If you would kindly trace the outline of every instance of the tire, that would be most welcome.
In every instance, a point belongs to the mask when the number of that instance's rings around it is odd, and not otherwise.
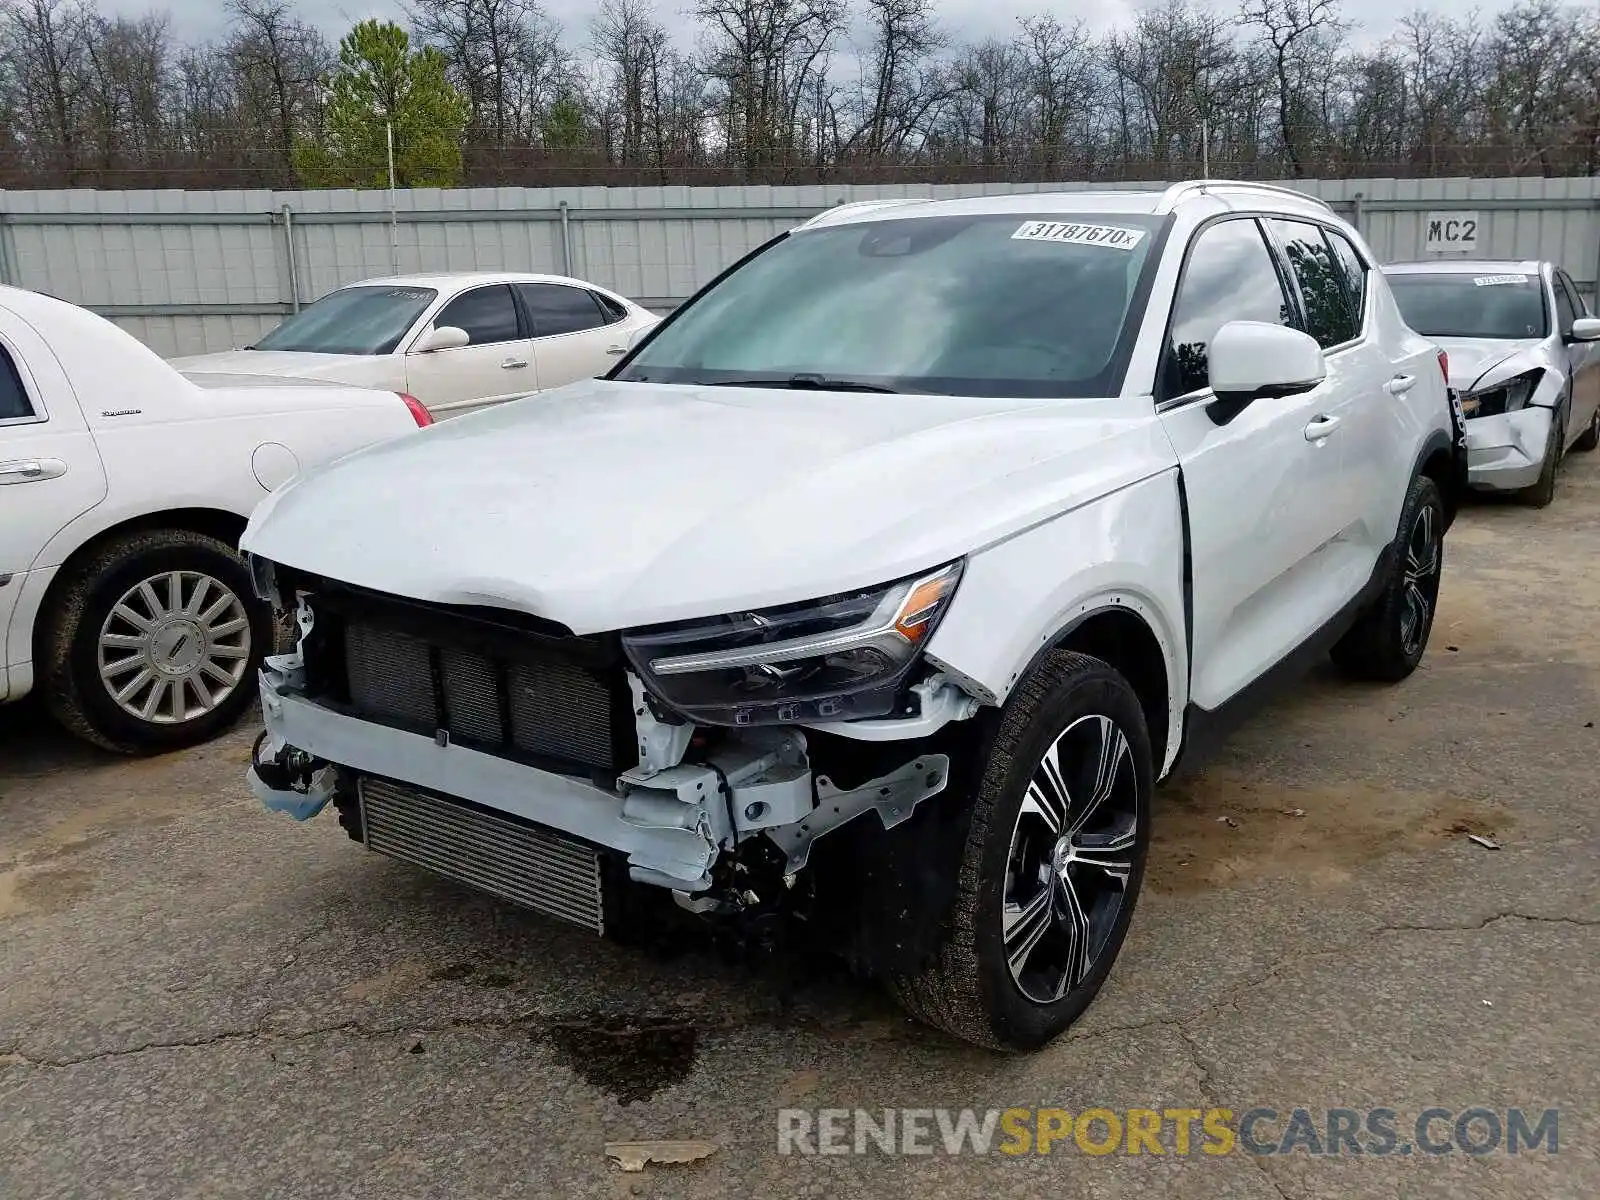
[[[1565,427],[1559,412],[1552,425],[1539,478],[1535,484],[1517,493],[1517,498],[1526,505],[1537,508],[1549,507],[1554,498],[1558,472],[1564,449]]]
[[[979,775],[952,908],[937,951],[916,975],[890,975],[889,987],[913,1017],[978,1045],[1006,1051],[1032,1051],[1057,1037],[1089,1006],[1121,949],[1137,899],[1149,846],[1153,764],[1149,736],[1140,702],[1126,680],[1103,661],[1075,653],[1053,652],[1017,689],[1003,711]],[[1047,751],[1058,751],[1068,796],[1100,796],[1100,804],[1067,802],[1065,822],[1048,814],[1060,808],[1036,802]],[[1088,959],[1077,957],[1073,983],[1065,973],[1073,957],[1070,930],[1087,930]],[[1065,919],[1069,894],[1084,917],[1082,925]],[[1110,759],[1109,788],[1100,786],[1096,768]],[[1057,832],[1065,825],[1071,848],[1064,852]],[[1087,823],[1073,835],[1073,822],[1087,818]],[[1021,958],[1020,971],[1012,970],[1012,954]],[[1060,888],[1061,870],[1072,886]]]
[[[1419,475],[1412,481],[1401,516],[1389,577],[1380,596],[1334,647],[1331,656],[1343,671],[1353,677],[1390,683],[1402,681],[1414,672],[1425,652],[1434,619],[1442,570],[1445,511],[1439,487],[1431,478]]]
[[[270,610],[254,599],[248,572],[232,548],[218,539],[187,530],[152,530],[129,534],[106,543],[75,568],[53,600],[55,616],[42,635],[43,687],[51,712],[69,731],[105,749],[124,754],[145,754],[183,748],[209,739],[234,723],[254,698],[260,663],[277,636]],[[179,590],[174,604],[171,588],[175,579]]]
[[[1577,452],[1593,452],[1600,444],[1600,406],[1597,406],[1585,431],[1573,444],[1571,450]]]

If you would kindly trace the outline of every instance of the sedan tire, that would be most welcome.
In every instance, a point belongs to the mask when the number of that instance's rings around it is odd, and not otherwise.
[[[273,644],[275,632],[270,612],[254,599],[248,574],[236,553],[223,541],[188,530],[150,530],[129,534],[106,543],[74,569],[54,601],[55,614],[43,638],[44,688],[51,712],[71,732],[114,753],[137,754],[174,750],[210,739],[237,720],[254,697],[261,660]]]
[[[1154,762],[1141,703],[1125,679],[1101,659],[1059,651],[1045,660],[1008,700],[981,772],[950,917],[940,950],[920,973],[891,977],[890,985],[910,1015],[976,1044],[1011,1052],[1036,1049],[1059,1035],[1086,1009],[1106,979],[1125,938],[1139,891],[1149,846]]]

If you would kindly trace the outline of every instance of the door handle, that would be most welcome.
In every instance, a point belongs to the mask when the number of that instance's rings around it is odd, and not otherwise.
[[[19,484],[57,478],[66,472],[67,464],[59,459],[47,458],[0,460],[0,485]]]
[[[1317,443],[1329,437],[1340,425],[1339,417],[1319,414],[1308,423],[1304,430],[1305,439],[1309,442]]]
[[[502,362],[501,368],[505,370],[510,370],[526,368],[528,365],[528,360],[522,359],[508,358]]]
[[[1386,391],[1393,395],[1401,395],[1410,390],[1417,383],[1417,376],[1403,373],[1396,376],[1384,385]]]
[[[605,353],[610,356],[619,356],[624,355],[627,351],[626,346],[613,346],[606,349]]]

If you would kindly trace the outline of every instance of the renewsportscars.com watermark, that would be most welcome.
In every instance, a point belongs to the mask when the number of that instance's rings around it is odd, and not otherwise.
[[[1404,1119],[1395,1109],[1297,1108],[1287,1112],[1261,1106],[1238,1112],[1225,1108],[1089,1108],[1076,1113],[1050,1107],[995,1110],[913,1108],[865,1109],[779,1109],[777,1115],[778,1152],[785,1155],[958,1155],[1079,1153],[1089,1155],[1271,1155],[1350,1156],[1559,1153],[1559,1109],[1494,1109],[1480,1106],[1456,1110],[1433,1106]]]

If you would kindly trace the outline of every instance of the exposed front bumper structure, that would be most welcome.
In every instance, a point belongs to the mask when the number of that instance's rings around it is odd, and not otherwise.
[[[1538,481],[1553,432],[1553,411],[1547,408],[1531,406],[1508,413],[1469,418],[1466,423],[1468,458],[1468,484],[1475,489],[1500,491],[1517,490],[1531,486]]]
[[[303,678],[298,654],[268,659],[260,678],[266,732],[249,775],[251,788],[266,807],[305,820],[317,814],[342,786],[380,789],[395,821],[408,821],[398,853],[363,836],[368,845],[456,879],[550,912],[549,904],[530,902],[514,868],[507,866],[505,846],[546,831],[625,861],[628,877],[691,897],[712,890],[717,860],[752,838],[766,837],[791,872],[804,868],[814,839],[874,809],[887,829],[907,819],[918,804],[946,788],[950,760],[907,745],[908,761],[893,772],[844,791],[813,775],[801,731],[773,728],[746,731],[703,763],[682,761],[692,728],[660,726],[640,704],[640,765],[619,776],[615,790],[451,742],[375,723],[316,703],[296,691]],[[428,806],[428,795],[490,811],[461,817]],[[535,832],[516,836],[494,822],[503,813]],[[272,763],[291,762],[303,788],[292,785]],[[428,821],[448,818],[447,826],[428,827]],[[539,870],[531,855],[526,869]]]

